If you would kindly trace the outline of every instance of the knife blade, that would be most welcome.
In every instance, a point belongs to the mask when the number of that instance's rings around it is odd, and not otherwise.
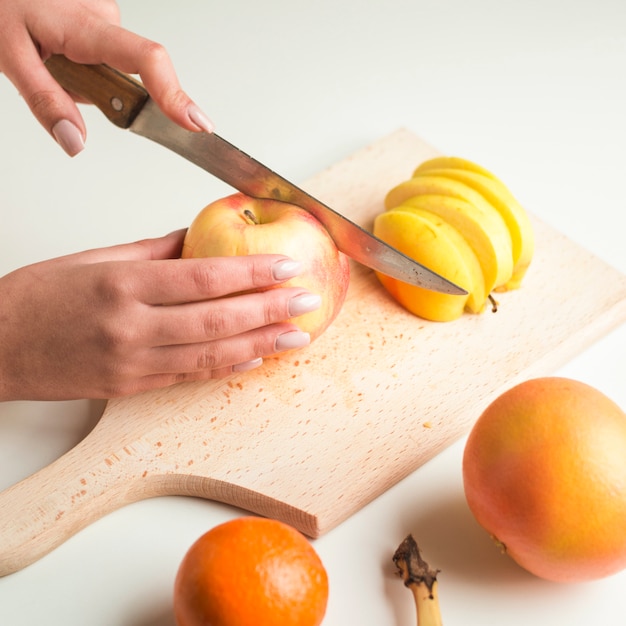
[[[193,132],[184,129],[165,116],[140,82],[132,77],[106,65],[84,65],[73,62],[61,55],[53,55],[46,62],[47,69],[65,90],[95,105],[115,125],[152,140],[185,158],[248,196],[277,200],[299,206],[314,215],[325,227],[339,249],[356,261],[372,269],[397,279],[426,289],[454,295],[463,295],[467,292],[450,281],[408,257],[293,184],[215,133]]]

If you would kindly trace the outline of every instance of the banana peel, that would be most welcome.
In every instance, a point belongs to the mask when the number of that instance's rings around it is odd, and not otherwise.
[[[437,577],[439,570],[433,570],[423,558],[414,537],[410,533],[398,547],[393,556],[393,561],[402,577],[405,586],[412,592],[415,602],[417,618],[417,626],[442,626],[442,620],[438,596],[438,586]]]

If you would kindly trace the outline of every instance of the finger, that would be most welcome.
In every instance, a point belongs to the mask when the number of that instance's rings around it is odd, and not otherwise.
[[[85,37],[79,37],[72,40],[62,52],[71,59],[80,63],[104,63],[128,74],[138,74],[151,96],[167,116],[181,126],[193,131],[203,130],[207,132],[213,132],[214,126],[211,120],[199,108],[181,87],[170,55],[162,44],[140,36],[115,24],[102,22],[91,27]]]
[[[118,395],[125,395],[147,391],[153,389],[158,389],[180,383],[185,382],[194,382],[220,379],[240,373],[244,373],[257,368],[261,366],[264,362],[262,358],[257,358],[237,364],[216,369],[209,369],[173,374],[153,374],[142,377],[132,382],[131,385],[119,390]],[[109,393],[107,397],[112,396]]]
[[[130,290],[134,298],[147,305],[177,304],[202,301],[240,292],[266,288],[278,285],[298,275],[302,270],[302,263],[277,254],[191,259],[179,259],[185,230],[180,230],[163,237],[76,253],[52,260],[46,263],[69,264],[110,264],[111,287]]]
[[[66,255],[45,261],[48,264],[56,263],[60,265],[75,264],[91,265],[92,264],[159,260],[178,259],[182,248],[182,244],[186,230],[183,229],[158,238],[148,239],[101,248],[97,248]]]
[[[132,287],[135,297],[146,304],[155,305],[197,302],[246,291],[272,287],[298,275],[302,270],[302,264],[285,256],[272,254],[243,256],[188,259],[177,259],[139,263],[132,268],[135,274]]]
[[[89,7],[90,10],[96,13],[107,22],[119,25],[121,22],[121,18],[119,6],[115,0],[100,0],[96,3],[92,3]]]
[[[78,253],[72,256],[80,255],[82,262],[89,263],[110,262],[145,261],[179,259],[181,254],[186,229],[181,229],[164,236],[155,238],[150,238],[103,248],[99,248]]]
[[[148,345],[161,346],[199,343],[238,335],[248,331],[284,321],[317,310],[321,305],[321,297],[298,288],[286,288],[272,289],[267,291],[211,300],[199,303],[165,307],[153,307],[143,315],[145,326],[145,341]]]
[[[235,336],[220,340],[182,346],[166,346],[151,351],[148,365],[151,369],[147,373],[158,374],[172,374],[184,376],[198,372],[225,370],[239,364],[265,357],[287,350],[298,349],[308,346],[310,342],[310,335],[289,323],[283,323],[268,326]]]
[[[28,34],[25,30],[15,36],[12,43],[12,54],[1,63],[3,71],[15,86],[36,118],[70,156],[78,154],[84,147],[86,132],[84,121],[73,99],[52,77],[44,65],[38,52]]]

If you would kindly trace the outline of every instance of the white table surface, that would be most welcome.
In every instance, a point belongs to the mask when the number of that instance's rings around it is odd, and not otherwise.
[[[300,181],[404,125],[444,152],[469,157],[495,170],[534,213],[622,271],[626,271],[624,236],[626,141],[626,5],[623,0],[515,2],[450,0],[316,1],[285,0],[210,2],[121,0],[124,25],[167,45],[187,90],[213,118],[221,134],[293,180]],[[415,622],[411,596],[394,574],[390,556],[404,535],[413,531],[433,566],[440,568],[441,607],[446,626],[624,624],[626,572],[590,584],[558,585],[535,579],[499,554],[471,517],[463,497],[461,475],[462,439],[314,544],[329,572],[331,593],[325,625],[407,625]],[[75,160],[68,159],[37,124],[5,77],[0,77],[0,216],[0,271],[4,273],[28,263],[74,251],[162,234],[187,225],[203,204],[228,192],[227,187],[164,150],[114,128],[95,110],[85,110],[89,130],[88,149]],[[174,626],[170,588],[186,547],[213,525],[243,513],[230,507],[200,499],[167,497],[134,504],[99,520],[34,565],[0,580],[0,625]],[[103,403],[79,401],[60,403],[7,403],[0,406],[0,489],[6,488],[69,450],[94,426]],[[626,408],[626,326],[620,327],[557,372],[591,383]]]

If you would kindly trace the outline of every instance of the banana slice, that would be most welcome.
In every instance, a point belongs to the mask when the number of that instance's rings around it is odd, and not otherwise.
[[[473,288],[469,290],[469,296],[465,305],[468,310],[474,313],[479,313],[483,310],[490,291],[486,288],[480,260],[465,236],[450,222],[433,212],[422,208],[412,206],[407,207],[409,211],[427,222],[434,228],[441,230],[458,249],[472,278]],[[395,210],[402,211],[406,208],[402,205]]]
[[[467,160],[456,157],[437,157],[421,164],[414,172],[414,176],[442,176],[466,184],[479,193],[499,211],[505,221],[511,237],[513,257],[513,269],[511,278],[504,284],[499,287],[503,290],[511,290],[519,287],[530,264],[534,253],[534,232],[528,214],[501,180],[484,168]]]
[[[378,273],[378,278],[389,293],[406,309],[422,318],[434,321],[450,321],[460,317],[466,307],[473,312],[480,312],[483,308],[487,297],[482,270],[475,254],[462,235],[448,223],[434,214],[416,209],[397,208],[379,214],[374,221],[373,233],[379,238],[465,289],[469,294],[462,296],[438,293],[414,286]]]
[[[476,172],[495,180],[499,180],[496,176],[487,169],[469,160],[453,156],[440,156],[425,161],[416,168],[412,176],[414,176],[425,171],[431,171],[437,169],[458,169]]]
[[[508,228],[501,214],[486,200],[484,196],[469,186],[461,182],[441,176],[431,176],[426,172],[401,183],[389,191],[385,199],[385,206],[387,210],[395,208],[409,200],[412,202],[415,197],[427,195],[445,196],[462,201],[475,207],[476,212],[480,214],[480,226],[491,242],[491,247],[497,256],[497,272],[495,278],[486,279],[487,284],[491,284],[489,290],[498,288],[508,283],[511,279],[513,271],[513,258],[511,236]],[[456,224],[460,232],[466,234],[460,223],[461,215],[457,211]],[[473,232],[477,237],[478,223]],[[443,216],[443,206],[438,213]],[[454,214],[448,210],[449,216]],[[470,215],[466,210],[465,215]]]
[[[481,267],[487,295],[511,275],[511,248],[507,245],[501,245],[497,248],[498,242],[506,242],[505,238],[494,235],[501,226],[501,222],[497,219],[495,229],[492,225],[492,211],[486,212],[480,207],[456,197],[431,194],[426,194],[409,198],[401,204],[399,208],[408,209],[416,208],[429,211],[443,219],[463,235],[477,257]]]

